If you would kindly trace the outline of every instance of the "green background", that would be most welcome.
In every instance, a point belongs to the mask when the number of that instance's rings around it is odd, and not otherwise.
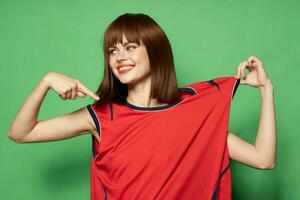
[[[103,76],[103,57],[101,46],[103,33],[108,24],[118,16],[127,12],[147,14],[157,21],[168,35],[174,52],[176,72],[179,86],[198,81],[225,76],[232,76],[240,62],[253,55],[261,59],[274,86],[275,106],[278,139],[276,168],[272,170],[257,170],[232,161],[232,169],[233,199],[251,200],[256,199],[300,199],[299,182],[300,177],[298,173],[300,157],[296,155],[299,148],[299,107],[296,102],[299,98],[298,76],[300,59],[299,48],[300,37],[299,18],[300,2],[295,0],[287,1],[256,0],[250,1],[218,0],[208,1],[111,1],[31,0],[24,1],[0,0],[0,49],[1,61],[0,132],[0,199],[46,200],[59,199],[89,199],[89,170],[91,154],[91,135],[86,135],[62,141],[30,144],[17,144],[10,140],[6,134],[17,112],[29,94],[45,74],[50,71],[60,72],[79,80],[94,92]],[[231,108],[229,130],[250,143],[254,143],[260,115],[260,94],[258,89],[241,85],[237,91]],[[92,102],[90,98],[62,101],[54,91],[50,90],[42,105],[39,116],[40,121],[71,112]]]

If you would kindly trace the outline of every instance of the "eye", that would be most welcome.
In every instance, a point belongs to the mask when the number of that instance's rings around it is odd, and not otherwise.
[[[134,45],[128,45],[127,48],[127,50],[131,50],[136,49],[136,46]]]
[[[116,50],[117,49],[109,49],[109,54],[114,54]]]

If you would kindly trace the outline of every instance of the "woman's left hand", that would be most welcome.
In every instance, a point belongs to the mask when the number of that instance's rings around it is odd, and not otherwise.
[[[240,79],[240,83],[243,84],[245,84],[254,87],[263,87],[267,85],[270,81],[265,71],[262,61],[261,61],[257,58],[253,56],[251,56],[246,60],[242,62],[241,62],[236,71],[235,77]],[[248,69],[248,73],[245,77],[244,69],[245,70],[246,67]]]

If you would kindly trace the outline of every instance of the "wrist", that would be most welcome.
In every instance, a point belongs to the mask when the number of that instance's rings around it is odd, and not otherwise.
[[[273,84],[271,80],[270,79],[266,79],[268,80],[264,83],[265,84],[259,87],[259,88],[261,91],[268,90],[273,90]]]
[[[47,73],[43,78],[42,77],[41,84],[48,89],[51,87],[50,82],[50,77],[52,73],[53,72],[51,72]]]

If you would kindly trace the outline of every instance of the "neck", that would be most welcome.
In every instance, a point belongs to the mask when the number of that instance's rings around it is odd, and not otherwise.
[[[149,78],[147,81],[137,84],[133,86],[128,85],[128,95],[126,99],[128,103],[132,104],[136,106],[143,107],[153,107],[163,105],[167,105],[165,104],[160,103],[155,99],[150,97],[151,89],[151,81]]]

